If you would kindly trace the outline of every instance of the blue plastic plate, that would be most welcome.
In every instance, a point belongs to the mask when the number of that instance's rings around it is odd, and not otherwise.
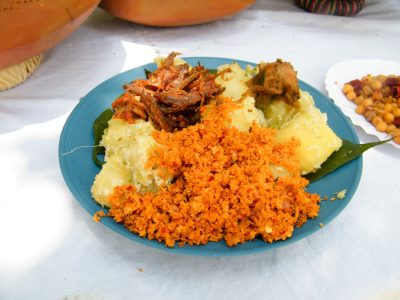
[[[101,170],[92,160],[91,155],[92,148],[81,148],[67,155],[62,155],[80,146],[90,145],[94,144],[92,129],[93,122],[105,109],[109,108],[114,99],[122,93],[124,84],[139,78],[145,78],[144,68],[152,71],[156,69],[156,64],[150,63],[116,75],[97,86],[79,101],[67,120],[61,133],[59,145],[59,159],[61,170],[67,185],[76,199],[91,216],[102,208],[92,199],[90,190],[96,174]],[[334,193],[346,189],[347,191],[345,199],[334,201],[322,201],[319,216],[315,219],[307,221],[301,228],[295,229],[292,237],[284,241],[275,242],[270,244],[258,239],[233,247],[227,247],[224,242],[210,243],[200,246],[189,246],[168,248],[162,243],[141,237],[129,231],[122,225],[107,217],[102,218],[101,222],[116,232],[132,240],[148,246],[175,253],[194,255],[213,256],[225,256],[242,255],[266,251],[281,247],[298,241],[321,229],[319,223],[326,224],[333,220],[345,207],[350,201],[356,190],[360,180],[362,169],[362,158],[360,157],[308,186],[308,191],[324,196],[332,197]],[[351,124],[343,114],[330,99],[306,83],[300,81],[300,88],[310,93],[313,97],[318,108],[323,112],[327,112],[329,125],[341,138],[359,143],[358,138]],[[193,66],[199,62],[207,68],[214,69],[223,64],[237,62],[243,67],[256,64],[248,62],[223,58],[205,57],[189,57],[184,59]]]

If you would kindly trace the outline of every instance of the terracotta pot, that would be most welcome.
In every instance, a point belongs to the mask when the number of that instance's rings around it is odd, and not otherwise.
[[[101,7],[109,12],[113,15],[121,18],[130,21],[146,25],[159,26],[165,27],[191,25],[209,22],[230,15],[234,14],[244,9],[256,1],[254,0],[168,0],[103,0],[100,4]]]
[[[61,41],[78,28],[81,23],[89,16],[98,4],[100,0],[31,0],[25,1],[5,0],[1,0],[0,5],[0,69],[8,66],[13,65],[37,55],[49,49]]]

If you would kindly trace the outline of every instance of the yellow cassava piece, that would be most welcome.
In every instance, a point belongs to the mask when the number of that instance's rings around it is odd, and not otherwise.
[[[0,70],[0,92],[11,88],[25,81],[35,70],[39,65],[42,59],[42,54],[40,54],[20,63],[10,66]]]

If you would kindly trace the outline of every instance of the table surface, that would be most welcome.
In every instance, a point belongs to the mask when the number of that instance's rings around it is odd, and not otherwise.
[[[309,237],[291,245],[261,254],[235,257],[210,258],[175,255],[141,245],[116,234],[101,224],[94,223],[91,217],[72,196],[64,182],[58,164],[58,140],[65,120],[79,99],[104,80],[122,71],[150,62],[156,56],[178,51],[187,56],[214,56],[234,58],[257,62],[261,60],[270,61],[281,58],[293,63],[300,78],[326,94],[324,79],[329,68],[340,61],[364,58],[376,58],[400,61],[400,6],[397,0],[370,0],[359,15],[350,18],[309,14],[294,6],[293,1],[263,0],[239,14],[210,24],[180,28],[152,28],[126,22],[113,17],[99,9],[70,37],[46,53],[42,64],[26,83],[0,94],[0,176],[2,194],[0,198],[0,299],[281,299],[400,299],[400,169],[399,150],[388,144],[366,151],[360,185],[351,202],[333,222]],[[356,128],[361,142],[374,141],[373,137]]]

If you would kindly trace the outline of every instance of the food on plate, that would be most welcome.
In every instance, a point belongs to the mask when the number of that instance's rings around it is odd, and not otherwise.
[[[374,125],[377,131],[384,132],[390,135],[397,144],[400,144],[400,76],[390,75],[391,76],[379,75],[377,76],[367,75],[359,79],[355,79],[345,84],[342,90],[348,100],[354,102],[356,106],[355,111],[359,114],[363,115],[366,119]]]
[[[284,62],[279,58],[276,62],[270,63],[263,63],[259,64],[259,73],[251,79],[249,83],[251,92],[253,91],[260,104],[264,106],[271,100],[281,100],[289,104],[295,104],[299,98],[299,89],[297,75],[292,65],[288,62]]]
[[[340,191],[336,194],[336,197],[339,199],[344,199],[346,195],[347,190],[345,189],[344,189]]]
[[[131,124],[119,118],[112,118],[109,123],[101,142],[101,145],[106,148],[105,157],[105,163],[102,167],[101,172],[97,175],[92,188],[92,195],[97,202],[104,206],[109,206],[108,198],[112,193],[115,186],[129,184],[133,184],[137,190],[142,192],[149,191],[157,191],[159,186],[167,185],[171,180],[160,177],[157,171],[146,167],[150,149],[154,148],[157,144],[153,137],[154,128],[151,123],[140,119]]]
[[[215,82],[215,75],[211,74],[201,66],[190,67],[188,64],[174,64],[174,58],[178,53],[173,52],[161,63],[157,70],[149,74],[147,79],[136,80],[124,86],[126,92],[114,102],[112,106],[115,111],[115,117],[123,119],[131,123],[137,118],[147,120],[147,116],[157,129],[162,129],[166,131],[183,128],[195,123],[199,120],[199,114],[198,107],[207,104],[210,99],[219,93],[220,89]]]
[[[266,117],[267,120],[273,120],[269,126],[279,129],[276,135],[276,141],[279,143],[288,141],[293,137],[299,139],[301,143],[296,152],[299,159],[302,173],[304,175],[319,169],[322,163],[326,161],[331,154],[342,146],[342,141],[332,130],[327,123],[327,118],[326,114],[322,114],[315,106],[312,97],[309,93],[301,91],[298,103],[298,107],[294,108],[284,102],[279,101],[275,101],[267,108]],[[287,114],[279,115],[283,111],[287,111]],[[279,120],[285,120],[280,123]]]
[[[193,245],[204,244],[211,241],[225,240],[228,246],[233,246],[253,239],[259,235],[267,242],[284,240],[292,235],[294,228],[302,225],[306,220],[318,216],[320,196],[304,191],[308,181],[300,176],[300,168],[294,150],[299,142],[295,140],[280,144],[274,141],[275,129],[260,127],[255,123],[248,132],[239,131],[235,126],[227,126],[225,121],[230,113],[238,105],[228,98],[219,98],[209,109],[208,119],[196,124],[175,132],[156,131],[153,136],[159,145],[151,152],[148,168],[162,167],[168,177],[173,176],[172,185],[162,186],[157,193],[149,192],[142,194],[132,185],[117,186],[109,199],[110,204],[109,215],[118,222],[122,222],[128,229],[150,239],[156,239],[171,247],[176,243]],[[276,177],[270,165],[286,170],[285,176]]]
[[[322,163],[335,151],[341,147],[343,141],[328,127],[326,114],[321,113],[315,106],[311,95],[299,89],[296,74],[293,68],[289,63],[278,60],[273,63],[261,64],[259,72],[249,67],[244,71],[238,64],[223,65],[218,68],[218,75],[216,80],[224,89],[222,95],[237,100],[241,99],[244,103],[251,101],[261,109],[249,107],[241,112],[239,116],[233,119],[238,128],[249,127],[254,119],[260,125],[278,129],[276,136],[276,142],[287,142],[294,136],[302,142],[297,149],[297,154],[300,161],[302,175],[318,170]],[[256,77],[261,78],[270,84],[254,85]],[[247,94],[253,94],[257,99],[253,98]],[[256,114],[249,118],[249,114]],[[281,74],[290,74],[285,77]]]
[[[109,122],[100,143],[105,149],[105,163],[92,185],[92,197],[103,206],[109,207],[108,215],[138,235],[163,242],[168,246],[205,244],[211,241],[225,240],[229,247],[260,237],[267,242],[287,239],[292,235],[294,228],[303,225],[307,220],[318,215],[320,197],[305,190],[308,182],[302,175],[316,170],[336,150],[340,148],[342,142],[328,126],[326,116],[318,110],[309,94],[298,89],[298,82],[291,77],[295,72],[291,65],[280,60],[275,63],[242,69],[237,63],[221,65],[215,73],[199,65],[194,67],[178,61],[174,52],[164,60],[159,60],[158,69],[148,75],[146,80],[138,79],[126,85],[124,94],[113,102],[114,115]],[[262,77],[270,84],[254,84],[255,76]],[[262,109],[256,108],[261,94],[263,99]],[[286,77],[281,74],[292,73]]]

